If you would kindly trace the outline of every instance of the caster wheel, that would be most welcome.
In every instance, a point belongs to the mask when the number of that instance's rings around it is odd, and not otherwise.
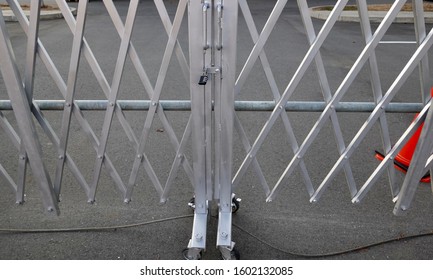
[[[228,253],[221,253],[221,256],[223,260],[240,260],[240,254],[238,250],[234,248],[229,252]]]
[[[195,208],[195,197],[191,198],[189,202],[188,201],[188,206],[194,210]]]
[[[234,197],[232,199],[232,213],[236,213],[239,210],[240,206],[240,201],[242,201],[238,198]]]
[[[182,254],[185,260],[201,260],[202,258],[202,254],[203,250],[195,248],[187,248],[182,251]]]

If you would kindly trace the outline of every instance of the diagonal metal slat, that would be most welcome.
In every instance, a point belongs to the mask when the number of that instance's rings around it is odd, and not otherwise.
[[[54,189],[58,197],[60,195],[61,185],[65,162],[66,153],[69,137],[70,128],[74,103],[74,97],[76,88],[78,71],[81,54],[82,44],[86,19],[88,0],[79,1],[77,16],[77,21],[72,46],[70,63],[66,91],[65,104],[62,121],[60,142],[58,150],[58,160],[56,168],[56,173],[54,185]]]
[[[313,143],[321,129],[328,120],[335,109],[335,107],[347,91],[353,81],[360,71],[372,52],[378,44],[406,1],[396,1],[393,5],[380,25],[377,29],[370,42],[365,47],[345,78],[313,127],[303,142],[298,152],[289,164],[278,182],[273,189],[269,199],[270,201],[275,195],[280,186],[282,181],[293,172],[294,167],[298,164],[299,161],[304,155],[312,143]],[[323,182],[316,191],[312,198],[310,200],[314,202],[319,198],[319,194],[321,194],[323,187]],[[328,19],[328,20],[332,17],[332,13]],[[283,99],[283,101],[287,100],[287,97]],[[329,172],[332,173],[333,169]],[[327,181],[329,176],[325,180]]]
[[[110,87],[102,71],[85,38],[83,40],[83,52],[104,93],[108,98],[110,90]],[[88,134],[89,138],[92,142],[93,147],[97,150],[99,146],[99,141],[98,139],[80,111],[74,110],[76,118],[82,126],[83,130]],[[126,134],[133,145],[137,146],[137,140],[131,127],[125,118],[120,107],[116,104],[116,108],[115,113],[119,120]],[[104,161],[105,165],[117,186],[124,194],[126,188],[108,156],[105,153]],[[68,7],[64,1],[57,1],[58,4],[68,24],[69,28],[73,31],[76,23],[72,14]],[[146,156],[144,158],[144,164],[148,167],[145,169],[153,171],[148,175],[152,177],[154,173],[150,164]],[[89,198],[89,202],[93,202],[93,198]],[[56,81],[60,80],[59,79],[56,74]],[[124,33],[122,28],[122,32],[119,32],[120,35]],[[156,178],[150,178],[154,181]],[[116,26],[120,26],[117,23]],[[144,77],[141,74],[140,77]]]
[[[414,69],[425,55],[433,43],[433,28],[424,41],[417,50],[403,69],[382,99],[378,104],[375,109],[353,139],[342,156],[337,161],[331,171],[316,192],[312,199],[313,202],[318,199],[329,184],[331,179],[337,174],[341,166],[342,162],[346,161],[353,153],[362,140],[363,140],[368,132],[383,113],[386,106],[393,98]]]
[[[316,68],[319,78],[319,82],[324,100],[327,104],[332,100],[332,95],[322,57],[319,50],[315,58],[315,64]],[[309,11],[307,3],[305,1],[301,1],[297,0],[298,5],[310,45],[313,44],[314,40],[316,39],[316,35],[311,17]],[[336,111],[333,111],[330,116],[339,154],[341,155],[345,149],[345,145],[343,135],[341,129],[340,123],[337,116]],[[347,183],[352,196],[356,195],[356,185],[352,170],[349,163],[344,167]],[[302,165],[302,159],[299,164]],[[312,195],[310,192],[310,196]]]
[[[46,67],[50,74],[53,78],[59,89],[66,88],[66,86],[56,68],[51,66],[54,65],[41,41],[37,37],[35,49],[43,62],[47,67]],[[31,107],[32,112],[47,136],[54,145],[58,147],[60,142],[54,130],[44,116],[37,105],[34,102]],[[16,1],[8,0],[9,5],[13,11],[26,35],[29,35],[29,27],[30,23],[27,19],[22,10],[20,5]],[[66,152],[66,163],[71,170],[72,174],[77,180],[81,187],[85,190],[87,195],[89,187],[75,163],[70,155]],[[12,127],[6,123],[6,127],[5,130],[10,132],[13,140],[15,138],[14,144],[19,146],[20,140],[16,134],[14,137],[14,131]],[[17,203],[23,203],[23,195],[24,191],[22,189],[21,194],[17,194]],[[20,153],[20,161],[26,161],[26,157],[25,154]],[[31,87],[28,85],[25,90]],[[27,64],[32,66],[32,63]]]
[[[180,1],[175,17],[172,29],[170,33],[169,37],[162,61],[156,84],[151,99],[152,105],[147,114],[146,118],[140,138],[137,150],[137,155],[134,161],[128,184],[127,199],[130,198],[130,194],[135,183],[138,174],[138,170],[141,162],[141,158],[144,152],[145,146],[154,117],[158,108],[160,96],[162,92],[162,88],[171,58],[177,41],[177,37],[186,7],[186,1]],[[163,192],[162,186],[158,186],[158,190],[161,196]]]
[[[28,102],[31,106],[33,96],[34,78],[35,67],[36,57],[36,48],[39,28],[40,8],[41,5],[40,0],[32,0],[31,2],[29,27],[28,33],[26,51],[26,60],[24,78],[24,88],[27,96]],[[18,187],[16,195],[16,201],[20,203],[24,202],[24,196],[28,159],[23,142],[22,141],[19,153],[18,172]]]
[[[21,140],[17,133],[8,120],[3,114],[0,110],[0,125],[3,129],[3,130],[10,140],[15,147],[19,150],[20,148]]]
[[[387,153],[385,157],[376,168],[364,184],[360,189],[358,193],[352,200],[353,203],[358,203],[362,201],[362,200],[380,177],[387,167],[393,166],[395,156],[397,155],[403,146],[408,140],[415,132],[423,122],[428,111],[431,105],[430,101],[421,111],[415,119],[394,145],[391,150]]]
[[[433,142],[431,140],[433,137],[433,110],[429,110],[427,114],[425,122],[416,148],[413,155],[412,160],[407,173],[400,192],[398,198],[397,202],[394,208],[394,214],[399,215],[403,214],[410,206],[414,197],[417,188],[419,184],[419,181],[424,174],[426,162],[428,161],[431,156],[433,146]]]
[[[373,50],[369,58],[370,77],[374,98],[375,103],[377,104],[383,96],[381,83],[380,80],[380,76],[377,61],[376,54]],[[371,29],[368,12],[367,3],[365,0],[357,0],[358,13],[360,18],[361,30],[363,34],[366,45],[371,39],[373,35]],[[387,119],[385,114],[380,116],[379,120],[382,143],[383,148],[386,154],[392,147],[389,132]],[[387,170],[391,191],[393,198],[398,192],[398,188],[395,177],[396,172],[393,166],[388,166]]]
[[[247,169],[269,133],[282,111],[284,111],[284,107],[290,97],[299,83],[308,68],[314,59],[321,46],[334,25],[347,2],[347,0],[340,0],[335,6],[316,39],[307,52],[305,56],[282,96],[277,103],[271,115],[259,134],[246,157],[237,172],[234,181],[238,177],[242,177],[245,173]],[[297,162],[301,161],[301,157],[297,158]]]
[[[132,42],[130,42],[129,51],[129,55],[147,93],[151,100],[154,94],[154,90],[143,66]],[[157,113],[163,125],[164,129],[167,133],[172,144],[175,150],[179,149],[180,144],[173,129],[164,113],[164,109],[162,105],[158,103]],[[122,21],[112,0],[104,0],[104,3],[116,28],[119,35],[123,34],[124,28]],[[163,2],[159,0],[154,0],[167,33],[169,35],[172,28],[171,22]],[[184,75],[189,83],[189,67],[183,52],[177,39],[176,40],[175,52]],[[192,182],[192,169],[186,157],[182,162],[182,164],[191,182]],[[134,148],[138,150],[138,140],[134,134]],[[180,5],[184,5],[184,0],[180,3]],[[130,200],[129,199],[128,195],[125,200],[126,201]],[[146,164],[150,167],[150,163]],[[118,111],[120,108],[116,108]]]
[[[0,173],[9,185],[14,192],[15,194],[17,191],[17,185],[13,179],[2,165],[0,162]],[[18,201],[17,203],[19,203]]]
[[[21,145],[21,140],[20,138],[10,123],[0,110],[0,126],[8,137],[14,146],[19,150]],[[16,195],[18,187],[16,183],[6,170],[0,163],[0,173],[6,180]],[[18,200],[17,203],[21,203]]]
[[[35,176],[41,191],[43,203],[46,210],[58,214],[59,212],[58,204],[55,198],[52,182],[42,159],[42,153],[38,135],[35,128],[30,111],[30,107],[28,101],[16,63],[9,36],[6,29],[6,25],[2,13],[0,16],[0,53],[3,53],[0,57],[0,68],[7,91],[14,108],[14,112],[19,129],[22,141],[23,141],[30,160],[30,165]]]
[[[418,46],[423,42],[427,35],[424,9],[424,5],[422,0],[413,0],[412,4],[414,19],[415,34],[416,38],[416,42]],[[432,84],[430,75],[430,71],[429,60],[428,56],[425,56],[422,60],[419,66],[420,84],[422,100],[425,105],[431,97],[430,93]]]
[[[139,0],[131,0],[125,22],[125,29],[123,34],[115,68],[113,79],[108,100],[109,104],[106,111],[100,141],[97,152],[97,157],[95,162],[93,180],[90,192],[90,198],[94,199],[104,159],[104,155],[107,147],[110,130],[114,114],[115,107],[125,64],[133,29]]]
[[[61,94],[66,98],[66,84],[57,69],[47,52],[41,41],[38,38],[38,53],[42,61],[59,89]],[[84,117],[79,108],[74,104],[73,112],[84,133],[86,133],[94,148],[96,150],[99,144],[99,140],[87,121]],[[98,79],[102,83],[101,87],[104,89],[103,85],[104,85],[103,81],[106,81],[104,75],[98,75],[102,72],[93,55],[84,39],[83,51]],[[11,7],[18,19],[24,31],[28,34],[29,23],[18,3],[14,0],[8,0]],[[120,190],[124,190],[125,187],[119,175],[110,159],[105,154],[105,165],[110,175]],[[65,2],[60,0],[59,5],[65,18],[70,25],[71,31],[75,29],[74,17]],[[74,173],[75,178],[82,178],[81,173]],[[87,184],[81,186],[85,189],[88,189]],[[49,124],[44,124],[45,126]]]
[[[264,71],[272,92],[274,100],[278,100],[281,96],[273,74],[265,52],[262,50],[259,55]],[[248,27],[250,34],[254,43],[257,44],[260,38],[260,36],[255,25],[251,12],[247,3],[245,0],[240,0],[239,3],[241,9]],[[286,130],[289,141],[294,153],[298,148],[298,144],[289,119],[286,114],[281,114],[282,121]],[[248,64],[252,65],[254,60],[255,60],[251,54],[250,57],[247,61],[242,72],[246,74],[241,74],[235,86],[235,95],[238,95],[245,80],[241,75],[246,75],[250,70]],[[314,191],[311,180],[304,162],[301,162],[301,172],[308,192],[311,196]],[[238,117],[235,117],[236,127],[246,150],[247,153],[251,147],[251,144],[246,136],[240,123]],[[262,172],[256,157],[253,160],[253,164],[260,181],[261,181],[266,194],[268,195],[270,191]],[[284,5],[277,9],[276,13],[271,13],[271,16],[279,17],[281,13],[279,10],[284,8],[285,2]],[[238,185],[240,180],[240,177],[233,181],[234,188]],[[275,25],[275,23],[269,19],[267,25],[267,26]],[[252,52],[254,52],[254,48]]]
[[[189,139],[190,139],[192,130],[191,129],[191,115],[187,123],[181,142],[177,151],[176,152],[175,160],[174,160],[165,185],[161,197],[160,202],[165,203],[167,199],[169,191],[170,191],[171,187],[173,184],[179,168],[182,163],[186,158],[185,153],[185,149]],[[191,178],[194,174],[188,174]]]

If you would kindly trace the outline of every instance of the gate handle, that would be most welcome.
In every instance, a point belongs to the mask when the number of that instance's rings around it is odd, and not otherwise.
[[[217,31],[217,44],[216,46],[217,50],[221,50],[222,48],[222,10],[223,8],[221,4],[218,4],[217,7],[218,26]]]
[[[208,11],[210,7],[210,5],[208,2],[204,2],[203,5],[203,43],[203,49],[205,50],[209,49],[208,39],[207,32],[208,26],[207,21],[208,15]]]

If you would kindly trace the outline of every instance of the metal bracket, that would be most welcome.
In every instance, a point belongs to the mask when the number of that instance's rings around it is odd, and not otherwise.
[[[221,72],[221,67],[207,67],[206,69],[206,73],[209,74],[217,74]]]

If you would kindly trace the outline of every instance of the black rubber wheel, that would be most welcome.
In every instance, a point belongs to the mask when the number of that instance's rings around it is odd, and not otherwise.
[[[236,213],[239,209],[240,208],[240,204],[238,200],[237,200],[235,196],[232,200],[232,213]]]
[[[240,260],[240,255],[239,251],[235,248],[234,247],[230,253],[230,260]],[[225,260],[226,260],[222,254],[221,255],[222,259]]]
[[[195,209],[195,197],[192,197],[189,202],[188,205],[190,208]]]
[[[186,249],[182,250],[182,254],[185,260],[201,260],[202,258],[202,251],[200,251],[200,252],[197,257],[198,258],[192,258],[188,256],[188,254],[189,248],[184,248]]]

